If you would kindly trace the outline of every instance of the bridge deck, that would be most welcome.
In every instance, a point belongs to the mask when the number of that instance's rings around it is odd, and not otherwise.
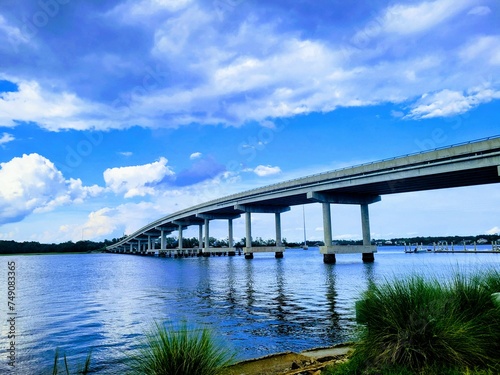
[[[159,236],[161,227],[171,231],[179,229],[178,222],[182,221],[183,225],[198,225],[204,222],[197,215],[203,214],[224,215],[235,215],[243,212],[238,207],[248,206],[285,207],[313,203],[307,194],[312,192],[347,197],[355,202],[357,197],[373,197],[390,194],[496,183],[500,182],[500,136],[487,139],[405,156],[323,173],[267,186],[218,199],[173,213],[145,226],[123,240],[109,247],[114,248],[137,240],[146,234]]]

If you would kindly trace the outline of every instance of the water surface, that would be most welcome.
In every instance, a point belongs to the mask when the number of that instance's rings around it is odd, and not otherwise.
[[[8,256],[0,257],[0,315],[2,319],[0,373],[15,373],[7,364],[8,333],[7,312],[7,262],[16,262],[16,370],[18,374],[50,373],[55,349],[67,354],[70,363],[83,363],[91,347],[93,368],[104,374],[123,374],[126,354],[137,348],[141,337],[155,320],[173,322],[186,321],[190,324],[209,326],[237,352],[238,359],[245,359],[287,350],[296,351],[344,342],[351,339],[355,325],[354,303],[370,282],[381,282],[415,273],[447,279],[457,270],[466,273],[500,267],[500,254],[405,254],[401,247],[382,247],[373,264],[362,264],[360,255],[338,255],[336,265],[324,265],[317,248],[306,250],[286,250],[284,259],[275,259],[273,254],[256,254],[254,260],[245,260],[242,256],[180,259],[144,257],[118,254],[105,254]]]

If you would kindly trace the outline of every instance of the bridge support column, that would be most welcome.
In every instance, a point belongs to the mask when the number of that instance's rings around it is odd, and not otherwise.
[[[329,203],[322,202],[323,214],[323,220],[324,236],[324,240],[325,246],[332,246],[332,234],[331,211],[331,207]],[[324,263],[328,264],[332,264],[336,263],[336,258],[335,254],[323,254],[323,259]]]
[[[246,249],[252,250],[251,249],[252,245],[251,228],[251,212],[245,212],[245,218],[246,238]],[[253,254],[251,251],[245,253],[245,259],[253,259]]]
[[[205,239],[204,250],[205,250],[204,255],[205,256],[210,256],[210,253],[208,252],[209,248],[209,219],[204,218]]]
[[[198,241],[198,250],[201,251],[202,251],[203,247],[203,224],[199,224]]]
[[[244,249],[246,259],[253,259],[253,252],[274,252],[276,258],[282,258],[285,249],[281,244],[281,222],[279,214],[290,210],[290,207],[286,206],[268,205],[246,205],[236,204],[233,209],[245,212],[246,223],[246,246]],[[276,246],[263,246],[252,248],[251,223],[251,213],[275,213],[276,242]]]
[[[208,257],[212,254],[220,255],[226,252],[230,255],[235,255],[235,251],[233,246],[234,242],[233,237],[233,220],[239,218],[241,214],[228,213],[198,213],[196,215],[198,219],[203,219],[205,224],[205,246],[203,250],[203,256]],[[209,220],[228,220],[228,236],[229,242],[228,246],[227,251],[222,249],[216,248],[210,248],[209,241]]]
[[[235,256],[236,254],[233,247],[234,246],[233,231],[233,219],[228,219],[228,256]]]
[[[130,243],[130,247],[129,250],[131,254],[133,251],[133,245],[134,244]]]
[[[183,246],[183,226],[179,224],[178,235],[178,249],[181,250],[182,250]]]
[[[360,204],[361,210],[362,231],[363,237],[363,246],[370,246],[371,244],[370,230],[369,213],[368,204]],[[374,252],[368,253],[362,253],[362,261],[367,263],[374,262]]]
[[[151,250],[151,237],[152,236],[148,235],[147,250],[147,251]]]
[[[276,240],[276,246],[278,247],[282,247],[281,230],[281,215],[278,211],[276,214],[275,212],[275,220]],[[278,258],[283,258],[283,252],[276,252],[275,254],[275,258],[280,259]]]
[[[141,240],[139,239],[138,238],[137,252],[140,253],[142,252],[141,244]]]
[[[165,247],[166,237],[164,229],[161,229],[160,240],[161,240],[160,245],[160,250],[165,250]]]

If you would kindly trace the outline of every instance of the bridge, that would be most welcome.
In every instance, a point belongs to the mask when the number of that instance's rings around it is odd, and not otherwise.
[[[496,183],[500,183],[500,136],[496,136],[424,152],[417,153],[309,176],[267,186],[220,198],[179,211],[161,218],[147,225],[107,248],[111,252],[147,253],[152,251],[152,241],[160,240],[160,253],[166,251],[166,236],[178,230],[179,252],[186,251],[182,247],[182,233],[188,226],[199,225],[199,254],[207,256],[215,252],[221,252],[221,248],[209,248],[209,229],[211,220],[228,220],[229,248],[223,250],[233,255],[236,250],[233,245],[233,220],[245,216],[246,246],[242,249],[246,259],[252,259],[255,252],[274,252],[277,258],[283,257],[284,248],[281,238],[281,214],[289,211],[291,206],[315,203],[322,204],[324,236],[324,245],[319,248],[325,263],[336,263],[336,254],[351,253],[361,253],[363,262],[373,262],[377,248],[371,244],[370,232],[369,205],[379,201],[383,195],[428,190],[470,186]],[[332,241],[331,204],[351,204],[360,205],[363,245],[347,246],[335,246]],[[275,215],[276,247],[252,247],[252,213],[266,213]]]

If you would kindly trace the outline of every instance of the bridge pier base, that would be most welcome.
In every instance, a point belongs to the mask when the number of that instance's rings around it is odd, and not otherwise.
[[[254,257],[253,253],[245,253],[245,259],[252,260],[250,259],[254,259]]]
[[[323,262],[326,264],[335,264],[336,262],[336,258],[335,254],[323,254]]]
[[[375,261],[374,254],[375,253],[362,253],[362,261],[365,263],[371,263]]]
[[[275,257],[276,259],[280,259],[284,257],[284,256],[283,252],[275,252]]]

